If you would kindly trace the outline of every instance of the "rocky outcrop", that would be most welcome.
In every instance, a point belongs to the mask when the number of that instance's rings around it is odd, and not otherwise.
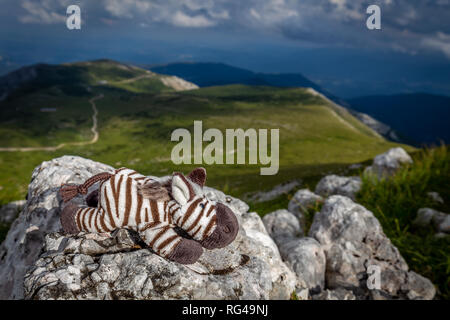
[[[315,193],[325,197],[333,195],[341,195],[349,197],[354,199],[357,192],[361,189],[362,183],[361,178],[356,176],[348,177],[339,176],[335,175],[328,175],[321,179],[317,185],[316,184]]]
[[[13,225],[0,249],[0,298],[7,299],[189,299],[288,299],[295,288],[296,279],[294,274],[283,262],[276,245],[267,233],[261,220],[257,214],[247,212],[248,206],[238,199],[231,197],[211,188],[206,189],[207,196],[227,203],[237,215],[240,227],[236,240],[225,249],[206,250],[197,263],[187,266],[168,261],[151,252],[135,234],[122,228],[111,235],[82,233],[75,236],[66,236],[62,234],[59,220],[60,204],[57,194],[60,184],[69,182],[81,183],[94,174],[105,171],[112,171],[111,167],[78,157],[64,156],[42,164],[34,170],[29,188],[28,200],[24,210]]]
[[[4,224],[8,225],[11,224],[18,215],[21,212],[25,205],[26,201],[24,200],[18,200],[20,201],[15,201],[5,205],[0,208],[0,224]]]
[[[435,294],[435,288],[429,280],[409,270],[407,265],[397,249],[385,235],[379,222],[370,211],[355,203],[349,198],[342,196],[331,196],[325,202],[320,212],[315,215],[309,234],[318,241],[324,250],[326,258],[326,279],[327,289],[334,290],[340,288],[352,291],[358,299],[432,299]],[[377,283],[376,279],[378,274],[380,278]]]
[[[174,76],[160,76],[160,80],[164,85],[173,89],[176,91],[181,91],[194,90],[200,88],[195,84],[187,81],[181,78]]]
[[[349,110],[353,115],[367,126],[382,136],[386,138],[391,141],[400,142],[401,139],[398,136],[398,135],[392,128],[367,114],[359,112],[353,110]]]
[[[375,175],[380,178],[392,176],[401,166],[405,164],[409,164],[414,163],[412,159],[406,151],[400,147],[396,147],[398,148],[393,148],[382,154],[377,155],[374,159],[373,164],[365,169],[365,174],[371,174]]]

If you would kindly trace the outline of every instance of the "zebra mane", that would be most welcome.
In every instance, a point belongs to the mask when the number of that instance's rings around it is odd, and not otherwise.
[[[171,196],[171,188],[170,181],[168,182],[162,183],[158,181],[152,181],[146,183],[139,186],[138,185],[138,189],[141,195],[145,198],[156,201],[168,201],[172,199]]]
[[[205,183],[206,179],[206,170],[203,168],[195,168],[187,177],[180,173],[175,173],[171,176],[167,177],[153,179],[139,186],[138,189],[141,195],[145,198],[156,201],[166,201],[173,200],[172,191],[172,181],[174,175],[179,175],[182,179],[190,191],[191,195],[191,198],[197,195],[203,195],[203,187]]]

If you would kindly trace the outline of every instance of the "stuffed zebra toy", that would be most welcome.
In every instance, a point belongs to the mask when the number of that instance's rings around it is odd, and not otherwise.
[[[232,210],[224,204],[207,199],[204,195],[202,190],[206,179],[206,171],[203,167],[195,169],[187,177],[180,173],[176,173],[165,179],[156,179],[147,177],[127,168],[121,168],[112,173],[101,173],[90,178],[81,185],[63,185],[60,189],[60,194],[63,202],[60,220],[65,233],[75,234],[81,231],[102,233],[111,232],[115,229],[123,227],[137,231],[144,242],[155,252],[159,255],[170,260],[184,264],[192,264],[202,255],[203,248],[210,249],[225,247],[235,239],[238,231],[238,222]],[[87,195],[85,204],[80,204],[75,197],[80,194]],[[176,231],[177,226],[186,232],[192,239],[180,236]],[[88,194],[88,188],[98,183],[98,188]]]

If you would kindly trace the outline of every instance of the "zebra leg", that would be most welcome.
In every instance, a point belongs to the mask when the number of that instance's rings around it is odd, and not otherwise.
[[[65,233],[73,234],[77,234],[81,231],[78,227],[76,222],[76,218],[77,210],[78,212],[80,205],[73,201],[71,201],[63,207],[63,208],[60,215],[60,221],[62,226]]]
[[[180,236],[174,231],[173,226],[163,222],[153,222],[142,224],[138,227],[139,233],[143,241],[159,255],[169,260],[184,264],[194,264],[203,253],[203,247],[196,241],[184,238]]]

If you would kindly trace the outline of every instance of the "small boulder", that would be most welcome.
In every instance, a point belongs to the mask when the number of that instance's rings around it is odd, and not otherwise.
[[[305,214],[311,209],[323,202],[324,199],[320,196],[312,192],[308,189],[302,189],[297,191],[289,202],[288,207],[288,211],[294,214],[299,220],[302,227],[306,226],[305,225]]]
[[[356,176],[348,177],[339,176],[335,175],[328,175],[321,179],[317,185],[315,189],[315,193],[325,197],[333,195],[341,195],[349,197],[354,199],[357,192],[361,189],[362,183],[361,178]]]
[[[443,198],[442,198],[438,192],[428,192],[427,194],[429,198],[433,200],[435,202],[441,204],[445,203],[444,202]]]
[[[268,233],[271,237],[277,244],[285,242],[290,239],[292,239],[303,236],[303,232],[299,222],[297,218],[289,211],[284,209],[281,209],[265,215],[262,220],[266,229]]]
[[[416,219],[413,222],[414,225],[423,227],[432,224],[438,233],[450,233],[450,215],[430,208],[422,208],[418,210]]]
[[[396,147],[398,148],[393,148],[382,154],[377,155],[374,159],[372,166],[367,167],[364,174],[373,175],[373,174],[379,178],[392,176],[402,165],[407,164],[412,164],[413,162],[412,158],[409,155],[402,147]]]

